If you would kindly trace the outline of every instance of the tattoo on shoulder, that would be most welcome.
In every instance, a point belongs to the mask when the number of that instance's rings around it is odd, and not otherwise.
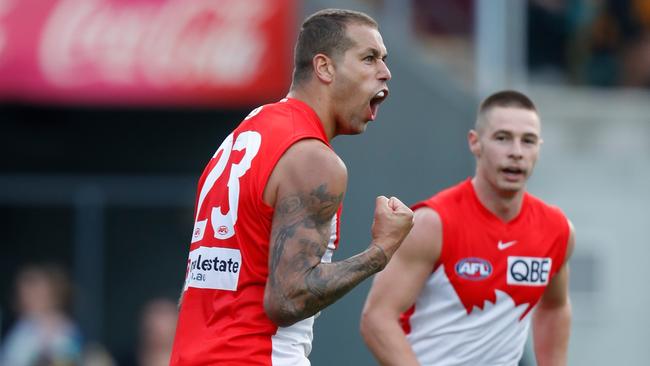
[[[295,219],[305,218],[314,220],[315,223],[321,223],[324,221],[329,221],[338,209],[343,198],[343,194],[332,194],[328,192],[326,183],[308,193],[304,192],[297,193],[288,197],[281,199],[276,208],[281,215],[287,217],[291,222],[291,216],[296,216]]]

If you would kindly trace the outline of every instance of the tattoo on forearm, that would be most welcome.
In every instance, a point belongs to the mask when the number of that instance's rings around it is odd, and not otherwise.
[[[269,283],[276,291],[275,295],[285,302],[283,306],[297,318],[304,318],[314,314],[323,308],[337,300],[364,279],[381,269],[385,263],[381,255],[365,252],[336,263],[321,263],[320,261],[326,250],[331,233],[331,220],[338,209],[343,198],[342,194],[336,195],[329,193],[325,183],[309,193],[299,193],[281,200],[276,206],[276,219],[280,220],[280,225],[274,228],[273,236],[273,245],[271,245]],[[281,265],[281,261],[292,262],[286,265]]]
[[[342,261],[334,263],[321,265],[314,268],[308,274],[305,279],[308,290],[312,296],[305,299],[305,313],[312,314],[336,301],[353,288],[364,279],[380,270],[383,266],[383,259],[371,256],[367,253],[362,253]]]

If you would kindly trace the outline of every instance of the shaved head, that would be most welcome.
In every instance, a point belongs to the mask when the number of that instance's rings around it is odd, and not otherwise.
[[[487,115],[489,111],[496,107],[510,108],[509,107],[529,110],[538,113],[535,105],[531,99],[522,93],[512,90],[503,90],[495,93],[487,97],[480,105],[478,111],[474,129],[479,133],[484,130],[487,120]]]

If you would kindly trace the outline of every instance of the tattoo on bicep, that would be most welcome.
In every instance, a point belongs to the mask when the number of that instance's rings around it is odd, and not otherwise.
[[[285,250],[285,245],[287,241],[295,235],[295,231],[296,223],[291,225],[286,225],[279,229],[277,235],[275,235],[274,244],[271,248],[270,269],[271,273],[275,273],[279,262]]]
[[[327,192],[326,185],[323,184],[313,191],[312,190],[312,195],[315,200],[317,200],[316,205],[319,209],[317,211],[315,216],[320,219],[329,221],[332,217],[337,211],[343,198],[343,194],[335,195],[330,194]]]
[[[270,256],[270,268],[272,278],[285,251],[286,243],[295,237],[297,232],[305,233],[301,229],[316,230],[318,236],[316,242],[310,238],[296,238],[300,244],[307,244],[299,251],[304,260],[317,255],[320,260],[325,251],[330,234],[332,218],[337,211],[343,198],[343,194],[332,194],[327,191],[327,185],[323,184],[309,193],[301,192],[281,199],[276,206],[276,215],[281,224],[274,230]]]
[[[333,194],[327,191],[327,186],[324,184],[308,193],[300,193],[281,199],[276,207],[274,231],[272,237],[273,243],[270,249],[270,266],[269,281],[273,287],[280,290],[275,294],[284,298],[284,306],[291,309],[302,317],[311,315],[337,300],[365,278],[382,267],[381,259],[374,262],[362,254],[331,264],[321,264],[320,260],[326,251],[331,232],[332,217],[336,214],[343,198],[343,194]],[[291,266],[280,266],[281,261],[291,261]]]
[[[288,215],[293,214],[298,211],[299,211],[303,204],[301,197],[297,195],[295,195],[281,200],[276,210],[284,215]]]

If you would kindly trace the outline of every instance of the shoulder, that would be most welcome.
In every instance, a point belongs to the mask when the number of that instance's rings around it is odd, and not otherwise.
[[[312,138],[305,138],[294,143],[285,151],[275,168],[290,176],[292,175],[307,176],[303,178],[331,175],[333,179],[347,178],[347,169],[341,158],[328,146],[318,139]]]
[[[528,204],[536,210],[544,212],[552,215],[564,217],[563,211],[557,206],[553,204],[548,203],[545,201],[529,192],[525,192],[525,198],[528,202]]]
[[[459,203],[464,198],[471,193],[466,186],[466,181],[464,181],[444,189],[436,193],[427,199],[419,202],[412,206],[413,211],[422,207],[428,207],[433,210],[439,215],[447,208]]]
[[[254,125],[273,129],[274,130],[297,131],[305,130],[318,133],[321,131],[312,131],[315,124],[320,123],[316,114],[306,105],[294,100],[290,100],[285,98],[277,102],[260,106],[254,109],[244,118],[244,122]]]
[[[287,103],[277,102],[256,107],[245,116],[239,126],[239,129],[251,129],[258,130],[262,132],[267,131],[272,131],[275,136],[280,137],[287,136],[289,132],[293,129],[293,123],[290,122],[294,117],[290,107]]]
[[[416,225],[418,225],[430,228],[438,228],[442,225],[440,216],[438,212],[434,208],[427,206],[422,206],[414,209],[414,221]]]
[[[407,237],[398,251],[403,258],[411,258],[411,260],[425,260],[433,265],[439,258],[442,239],[442,222],[438,213],[430,207],[424,206],[414,210],[414,225]]]
[[[567,243],[566,253],[564,262],[566,263],[569,260],[573,253],[575,248],[575,229],[573,223],[568,219],[567,218],[567,222],[569,229],[569,233]]]
[[[527,198],[534,212],[539,213],[540,220],[544,220],[547,232],[549,227],[555,227],[557,231],[562,244],[566,244],[566,250],[564,260],[565,263],[570,259],[575,247],[575,229],[573,224],[560,207],[545,202],[541,199],[527,192]]]
[[[556,226],[563,228],[564,230],[568,229],[568,220],[562,209],[556,205],[550,204],[535,196],[529,193],[526,193],[526,199],[531,210],[540,219],[550,223]]]
[[[249,120],[253,119],[267,116],[271,116],[274,114],[285,114],[290,113],[291,109],[291,105],[284,100],[259,106],[253,109],[243,120]]]
[[[277,163],[271,174],[265,190],[265,200],[270,206],[274,207],[278,196],[302,192],[310,193],[321,191],[341,196],[345,191],[347,184],[347,168],[338,155],[328,146],[318,139],[307,138],[298,141],[290,146],[284,153]]]

